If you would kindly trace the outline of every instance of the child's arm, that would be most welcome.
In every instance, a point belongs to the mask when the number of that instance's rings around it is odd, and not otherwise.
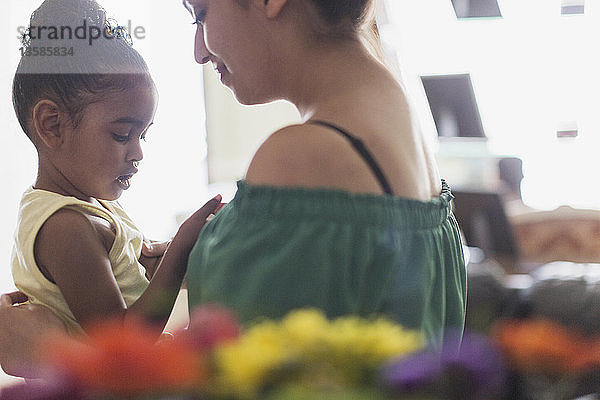
[[[44,223],[36,239],[35,252],[37,264],[59,287],[66,301],[78,322],[85,328],[86,324],[102,318],[118,316],[124,318],[132,315],[150,320],[158,323],[161,331],[168,318],[187,268],[187,258],[206,219],[219,206],[220,196],[211,200],[184,222],[168,247],[147,289],[136,302],[127,308],[112,271],[108,255],[112,243],[107,243],[106,236],[99,224],[95,224],[93,219],[75,211],[64,209],[57,212]]]
[[[218,195],[189,217],[180,227],[167,248],[147,290],[142,295],[129,309],[134,311],[157,323],[162,330],[167,321],[180,289],[186,272],[189,255],[202,228],[210,215],[216,212],[222,197]]]

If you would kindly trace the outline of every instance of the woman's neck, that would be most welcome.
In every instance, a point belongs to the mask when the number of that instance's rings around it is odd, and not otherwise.
[[[357,86],[366,85],[375,80],[373,78],[387,72],[381,63],[374,58],[359,40],[349,40],[342,43],[326,44],[315,46],[302,52],[296,52],[284,74],[289,78],[282,81],[284,98],[295,105],[304,121],[308,120],[318,113],[320,109],[329,105],[334,105],[351,93],[355,96]],[[291,75],[294,79],[289,79]]]

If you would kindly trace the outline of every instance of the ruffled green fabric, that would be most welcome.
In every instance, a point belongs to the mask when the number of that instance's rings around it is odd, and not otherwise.
[[[452,194],[444,181],[440,197],[427,202],[385,195],[355,194],[340,190],[255,186],[239,181],[237,194],[202,231],[190,256],[188,270],[188,292],[190,309],[202,303],[218,303],[232,308],[245,324],[262,317],[279,318],[297,307],[319,307],[330,317],[351,314],[362,316],[384,314],[407,327],[421,330],[433,344],[440,344],[447,326],[462,329],[464,322],[466,294],[466,276],[459,230],[451,211]]]

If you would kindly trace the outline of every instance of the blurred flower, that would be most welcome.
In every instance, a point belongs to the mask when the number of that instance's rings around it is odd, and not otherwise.
[[[195,308],[191,313],[189,327],[175,334],[175,340],[189,347],[195,351],[206,352],[211,350],[217,345],[228,341],[232,341],[238,338],[241,332],[241,326],[231,310],[218,305],[210,304]]]
[[[583,336],[571,329],[547,320],[503,321],[495,326],[490,336],[468,333],[464,335],[461,346],[446,345],[436,351],[422,351],[425,344],[421,335],[384,318],[363,318],[348,316],[330,320],[318,309],[304,309],[293,311],[280,320],[262,320],[242,331],[232,311],[210,304],[191,311],[190,328],[177,332],[172,339],[165,336],[156,343],[156,331],[141,323],[104,322],[90,329],[88,336],[81,338],[65,337],[55,338],[45,347],[52,370],[46,383],[16,385],[0,391],[1,400],[86,400],[104,398],[200,398],[206,400],[383,400],[395,398],[460,400],[473,399],[566,399],[600,391],[600,338]],[[456,343],[461,332],[445,334],[449,343]]]
[[[513,365],[518,369],[525,372],[536,372],[557,375],[577,373],[595,366],[600,366],[600,340],[587,338],[575,331],[567,328],[558,323],[541,319],[536,320],[506,321],[499,322],[494,331],[495,336]]]
[[[324,339],[330,349],[331,355],[341,362],[364,364],[370,368],[376,368],[384,361],[392,357],[403,355],[422,349],[424,345],[423,337],[418,332],[406,330],[399,325],[383,318],[372,320],[353,317],[341,317],[331,323],[330,329],[324,332]]]
[[[291,312],[281,321],[263,321],[249,328],[239,341],[226,344],[217,348],[216,355],[217,368],[221,376],[221,386],[241,397],[255,398],[263,388],[268,387],[276,380],[285,376],[287,380],[303,382],[314,387],[328,387],[357,386],[363,384],[372,376],[382,362],[390,358],[422,349],[423,343],[422,337],[418,333],[405,330],[400,326],[382,318],[373,320],[363,319],[356,317],[345,317],[330,321],[320,311],[312,309],[304,309]]]
[[[79,385],[92,393],[106,393],[121,396],[133,396],[142,394],[179,393],[198,386],[204,380],[205,372],[204,360],[188,348],[172,341],[156,345],[156,332],[140,322],[124,324],[121,320],[104,321],[89,329],[87,336],[79,338],[68,337],[56,338],[46,347],[48,351],[47,359],[63,373]]]
[[[289,341],[294,343],[296,348],[300,351],[307,353],[314,352],[318,352],[323,338],[323,332],[328,331],[330,322],[323,313],[315,309],[302,309],[290,313],[281,321],[281,328]]]
[[[383,368],[381,373],[383,384],[396,394],[421,393],[445,399],[472,399],[489,398],[493,395],[501,392],[507,377],[504,361],[499,348],[488,337],[477,334],[471,334],[464,337],[460,349],[444,346],[442,352],[430,351],[423,352],[407,358],[393,361],[389,363]]]
[[[295,350],[289,347],[278,325],[270,321],[266,321],[252,327],[241,337],[239,341],[226,343],[216,349],[215,360],[217,365],[218,383],[217,391],[225,391],[243,398],[255,398],[262,387],[269,383],[269,377],[279,368],[296,358]]]
[[[4,400],[83,400],[85,399],[77,386],[71,380],[62,378],[58,376],[54,376],[42,381],[37,381],[25,382],[0,388],[0,399]]]

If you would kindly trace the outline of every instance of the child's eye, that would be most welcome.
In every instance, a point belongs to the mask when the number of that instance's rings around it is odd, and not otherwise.
[[[204,9],[197,14],[194,22],[192,23],[198,25],[203,25],[205,17],[206,17],[206,12]]]
[[[125,143],[129,141],[129,135],[122,135],[114,133],[113,132],[112,136],[114,140],[120,143]]]

